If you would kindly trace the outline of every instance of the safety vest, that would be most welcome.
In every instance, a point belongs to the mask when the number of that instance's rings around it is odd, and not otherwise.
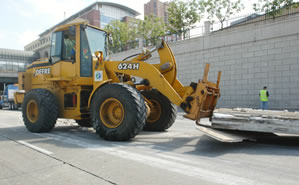
[[[260,90],[260,101],[264,101],[262,102],[268,101],[267,92],[267,90]]]

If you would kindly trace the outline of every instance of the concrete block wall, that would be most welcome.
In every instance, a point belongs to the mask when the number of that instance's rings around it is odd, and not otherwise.
[[[202,77],[205,63],[211,63],[210,67],[209,80],[216,81],[218,71],[222,71],[221,84],[220,86],[222,95],[217,106],[220,107],[242,107],[259,108],[259,99],[258,95],[259,91],[263,86],[267,86],[270,94],[269,109],[286,110],[299,110],[299,15],[292,15],[251,24],[228,28],[221,31],[213,32],[208,35],[183,41],[176,42],[170,44],[176,59],[178,67],[178,78],[184,85],[188,85],[191,81],[196,82]],[[125,52],[114,54],[111,60],[118,60],[122,59],[126,56],[140,52],[140,50],[131,50]],[[149,62],[154,63],[159,61],[158,56],[154,55]]]

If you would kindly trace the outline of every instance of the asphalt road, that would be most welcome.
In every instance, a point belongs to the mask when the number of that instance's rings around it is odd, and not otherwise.
[[[231,143],[221,143],[202,134],[194,128],[196,124],[179,116],[174,125],[166,132],[159,133],[155,132],[142,132],[130,142],[115,142],[105,141],[95,134],[93,130],[79,127],[74,123],[66,120],[59,120],[53,131],[49,133],[36,134],[28,132],[23,124],[21,112],[17,111],[0,110],[0,185],[18,184],[23,185],[67,185],[114,184],[135,185],[152,184],[157,185],[220,184],[233,184],[237,185],[258,184],[280,185],[285,184],[299,184],[299,137],[290,137],[265,139],[255,142]]]

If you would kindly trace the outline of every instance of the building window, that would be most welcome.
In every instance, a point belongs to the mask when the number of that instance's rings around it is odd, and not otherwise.
[[[101,15],[100,21],[102,25],[106,25],[110,23],[111,21],[118,20],[118,19],[103,15]]]
[[[4,61],[0,61],[0,71],[6,71],[6,62]]]

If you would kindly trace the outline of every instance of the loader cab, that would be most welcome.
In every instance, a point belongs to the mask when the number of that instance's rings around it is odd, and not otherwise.
[[[60,70],[64,70],[73,71],[73,75],[84,77],[92,77],[92,59],[95,51],[102,51],[105,59],[107,55],[107,33],[104,31],[88,25],[84,24],[75,25],[64,27],[55,31],[52,35],[50,55],[50,62],[54,65],[61,62],[66,63],[70,63],[62,66],[70,66],[66,68],[59,66]],[[71,74],[71,72],[62,72],[56,76],[60,76],[63,74]],[[81,74],[75,74],[75,71],[77,71]]]

